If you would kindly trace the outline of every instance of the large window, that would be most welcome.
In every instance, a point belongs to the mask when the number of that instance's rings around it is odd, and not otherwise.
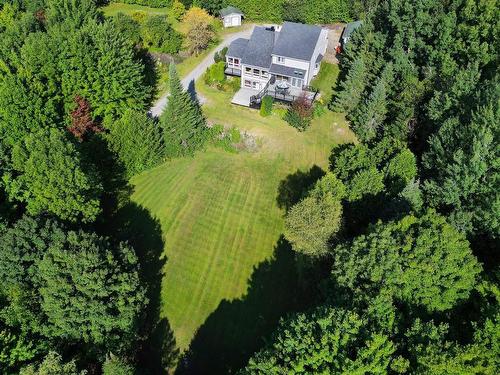
[[[240,60],[237,58],[228,57],[228,64],[226,64],[230,67],[239,67],[240,65]]]
[[[276,75],[276,81],[283,82],[289,82],[289,77],[278,75]]]
[[[303,84],[304,81],[301,79],[296,78],[292,78],[291,84],[295,87],[302,88]]]
[[[245,75],[258,78],[268,78],[269,76],[269,75],[268,71],[257,69],[259,68],[255,68],[245,67]]]

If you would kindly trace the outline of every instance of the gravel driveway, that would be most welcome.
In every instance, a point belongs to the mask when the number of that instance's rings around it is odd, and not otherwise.
[[[186,90],[193,90],[195,81],[202,76],[208,67],[214,63],[214,56],[216,51],[218,51],[227,46],[236,39],[241,38],[249,38],[253,30],[254,26],[252,23],[249,27],[244,30],[225,36],[219,45],[208,55],[185,77],[181,81]],[[170,94],[164,94],[149,111],[150,114],[155,117],[159,117],[163,111],[167,103],[168,95]],[[198,100],[202,103],[204,102],[204,98],[198,95]]]

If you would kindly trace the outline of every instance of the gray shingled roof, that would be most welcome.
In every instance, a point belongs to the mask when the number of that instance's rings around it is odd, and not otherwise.
[[[362,21],[353,21],[355,22],[348,23],[344,29],[344,30],[342,34],[342,39],[343,39],[347,41],[350,37],[353,32],[362,25]]]
[[[272,53],[276,55],[310,61],[311,59],[322,29],[318,26],[308,25],[289,22],[285,22],[280,32]]]
[[[226,55],[230,57],[242,58],[243,57],[247,47],[249,40],[247,39],[242,38],[238,38],[231,43],[227,51]]]
[[[245,52],[242,58],[242,63],[245,64],[265,68],[269,68],[273,59],[271,55],[274,44],[274,32],[266,29],[263,27],[256,26],[246,47]]]
[[[301,69],[285,66],[276,64],[272,64],[270,68],[270,73],[272,74],[276,74],[290,77],[294,77],[304,79],[306,71]]]
[[[240,9],[237,8],[232,6],[229,6],[220,10],[220,14],[223,18],[224,17],[231,14],[238,14],[243,15],[243,14]]]

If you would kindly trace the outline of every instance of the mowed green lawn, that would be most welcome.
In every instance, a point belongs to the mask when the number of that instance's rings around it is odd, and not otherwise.
[[[196,332],[223,301],[234,301],[244,298],[255,267],[272,257],[283,228],[283,211],[277,204],[278,189],[280,182],[299,169],[305,172],[315,164],[326,170],[332,145],[354,139],[342,116],[329,112],[315,121],[310,129],[303,133],[297,132],[276,115],[263,119],[256,110],[230,105],[231,95],[206,87],[197,87],[208,100],[204,110],[209,121],[239,128],[258,138],[259,151],[233,154],[214,149],[198,153],[195,157],[175,160],[133,178],[131,182],[134,187],[133,200],[150,211],[161,223],[167,258],[162,286],[162,315],[168,319],[174,333],[178,347],[183,350],[188,347]]]
[[[156,8],[149,7],[135,4],[115,3],[111,3],[101,8],[105,16],[114,16],[121,13],[131,16],[137,12],[143,12],[148,15],[170,15],[170,7]]]

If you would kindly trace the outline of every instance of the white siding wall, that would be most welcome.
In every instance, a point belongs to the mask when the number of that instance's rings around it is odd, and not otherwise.
[[[241,67],[242,71],[241,82],[241,87],[244,88],[249,88],[245,86],[245,80],[248,80],[252,82],[259,82],[261,85],[263,89],[265,85],[266,85],[270,78],[270,76],[268,70],[258,67],[242,64]],[[246,71],[247,67],[252,69],[252,73],[253,73],[253,69],[257,69],[261,71],[265,70],[268,74],[268,77],[257,77],[252,74],[248,74]]]
[[[276,64],[283,65],[289,67],[301,69],[306,71],[306,73],[304,79],[305,82],[309,82],[309,71],[310,65],[308,61],[299,60],[295,59],[289,58],[285,56],[285,62],[278,62],[278,59],[276,55],[273,55],[273,63]]]
[[[318,73],[319,69],[317,71],[315,68],[315,63],[317,58],[319,54],[321,54],[325,55],[327,47],[328,41],[328,30],[324,29],[322,29],[315,49],[310,62],[310,71],[314,73],[309,77],[309,79],[307,82],[308,85],[312,79],[314,75]]]
[[[240,26],[242,17],[240,14],[231,14],[224,17],[223,18],[224,27]]]

